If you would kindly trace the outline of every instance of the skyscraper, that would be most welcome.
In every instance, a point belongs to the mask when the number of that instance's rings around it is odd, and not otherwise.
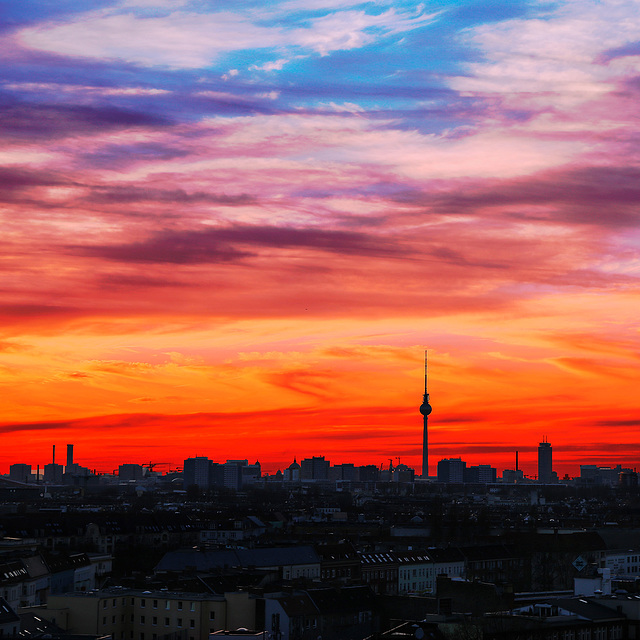
[[[539,443],[538,452],[538,482],[545,484],[552,482],[552,448],[549,442],[548,442],[544,436],[543,442]]]
[[[193,485],[206,489],[211,485],[211,474],[212,462],[207,457],[199,456],[184,460],[183,482],[185,489]]]
[[[428,417],[432,411],[432,407],[429,403],[429,395],[427,391],[427,352],[425,349],[425,378],[423,402],[419,410],[423,417],[423,441],[422,464],[422,478],[427,479],[429,475],[428,460]]]

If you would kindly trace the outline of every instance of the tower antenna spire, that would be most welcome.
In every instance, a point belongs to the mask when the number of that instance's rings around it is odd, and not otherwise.
[[[424,379],[425,379],[424,390],[425,398],[428,394],[427,389],[428,375],[428,371],[427,350],[425,350],[424,355],[425,362],[425,366]]]

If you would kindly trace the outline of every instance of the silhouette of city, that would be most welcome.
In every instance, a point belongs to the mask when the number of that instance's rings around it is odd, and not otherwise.
[[[559,479],[553,468],[553,446],[545,435],[538,445],[537,476],[524,476],[514,451],[514,468],[498,471],[489,464],[469,465],[459,456],[440,459],[432,476],[428,471],[428,417],[433,413],[427,388],[427,359],[425,353],[425,387],[421,406],[423,453],[420,473],[390,456],[387,465],[343,463],[332,465],[323,454],[293,461],[284,469],[264,475],[259,461],[232,459],[221,462],[199,454],[185,459],[182,468],[166,469],[163,462],[123,463],[112,473],[98,474],[77,462],[75,444],[67,444],[65,465],[56,461],[56,444],[52,444],[51,462],[35,469],[26,459],[12,464],[0,481],[0,610],[0,630],[5,637],[88,638],[118,640],[203,640],[221,635],[238,638],[380,640],[384,638],[633,638],[640,622],[640,498],[636,470],[583,464],[577,477]]]

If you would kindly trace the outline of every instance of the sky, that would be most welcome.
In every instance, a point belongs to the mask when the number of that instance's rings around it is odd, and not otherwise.
[[[0,213],[2,224],[0,319],[0,473],[16,462],[42,466],[73,442],[76,462],[108,473],[122,463],[158,463],[157,471],[179,467],[188,456],[259,461],[268,473],[308,456],[323,455],[334,464],[408,464],[420,472],[425,349],[429,364],[431,474],[441,458],[461,457],[469,463],[514,469],[516,451],[525,474],[537,474],[537,446],[545,437],[553,446],[555,471],[575,477],[581,464],[638,466],[640,416],[638,306],[640,266],[640,13],[635,0],[488,1],[224,0],[25,0],[0,3]]]

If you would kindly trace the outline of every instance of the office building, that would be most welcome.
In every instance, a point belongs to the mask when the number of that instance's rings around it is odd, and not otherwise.
[[[538,482],[544,484],[548,484],[552,482],[553,475],[552,466],[552,448],[549,442],[544,437],[543,442],[539,443],[538,452]]]
[[[437,476],[438,482],[451,483],[463,483],[466,467],[466,462],[462,461],[461,458],[451,458],[439,461],[437,467]]]
[[[18,463],[10,465],[9,476],[10,479],[19,482],[26,483],[31,481],[31,476],[32,470],[31,465],[25,464]]]

